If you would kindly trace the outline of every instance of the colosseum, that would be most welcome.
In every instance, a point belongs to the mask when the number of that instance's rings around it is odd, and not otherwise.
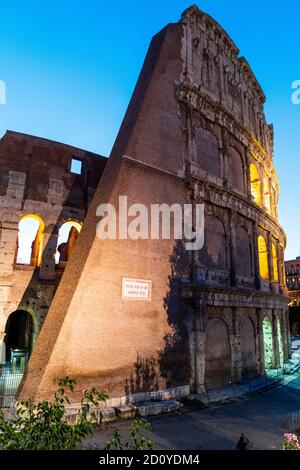
[[[277,209],[279,186],[273,163],[273,127],[266,122],[263,109],[265,96],[249,65],[232,40],[216,21],[193,5],[184,12],[178,23],[168,25],[153,38],[135,89],[107,164],[98,157],[53,144],[52,161],[39,139],[29,161],[20,157],[27,151],[26,137],[9,133],[2,140],[1,156],[7,169],[2,177],[1,296],[1,323],[7,350],[14,316],[19,315],[16,325],[20,330],[28,324],[28,314],[33,319],[32,338],[20,346],[31,356],[19,391],[20,397],[48,398],[53,391],[53,378],[66,375],[76,376],[80,388],[93,385],[107,392],[116,403],[143,400],[146,394],[170,390],[180,396],[222,388],[250,377],[264,375],[266,369],[279,369],[289,357],[288,301],[284,273],[285,234],[278,222]],[[130,204],[162,205],[204,204],[204,247],[197,251],[187,251],[183,242],[174,238],[122,237],[101,239],[95,234],[99,218],[97,209],[100,204],[112,204],[119,216],[119,195],[126,195]],[[21,222],[30,212],[40,223],[33,246],[30,265],[20,266],[15,246]],[[80,160],[86,158],[95,169],[75,178],[68,174],[71,155]],[[76,223],[59,251],[57,239],[61,224],[70,220]],[[87,214],[74,248],[74,243],[86,210]],[[91,204],[87,203],[98,185]],[[72,255],[68,257],[68,247],[71,243]],[[23,317],[27,311],[27,324]]]

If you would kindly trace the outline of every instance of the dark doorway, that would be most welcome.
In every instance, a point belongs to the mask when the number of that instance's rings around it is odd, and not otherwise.
[[[9,317],[7,321],[5,330],[6,336],[5,335],[6,351],[6,360],[8,363],[11,359],[11,350],[27,350],[29,356],[31,352],[33,345],[33,340],[34,326],[32,317],[29,313],[25,311],[20,310],[12,313]]]

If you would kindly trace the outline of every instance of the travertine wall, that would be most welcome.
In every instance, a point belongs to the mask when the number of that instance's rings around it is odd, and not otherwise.
[[[26,311],[32,316],[34,327],[34,343],[38,335],[63,272],[55,266],[54,256],[57,248],[58,230],[63,223],[69,220],[82,222],[105,165],[106,159],[67,145],[15,132],[8,131],[0,141],[0,157],[1,161],[0,182],[0,341],[4,338],[5,328],[9,315],[16,310]],[[20,264],[16,263],[17,242],[19,223],[22,217],[31,214],[40,217],[44,223],[44,242],[42,263],[40,267]],[[70,167],[72,157],[82,160],[83,170],[81,175],[71,174]]]
[[[243,375],[264,374],[263,319],[269,317],[273,327],[273,367],[280,366],[278,334],[282,340],[285,360],[288,356],[287,300],[283,269],[283,252],[286,242],[285,235],[277,220],[278,182],[272,161],[273,143],[273,129],[266,122],[263,112],[264,95],[246,60],[239,57],[235,44],[215,21],[194,6],[183,13],[180,23],[169,25],[153,38],[135,90],[79,239],[55,297],[28,367],[20,395],[41,398],[50,395],[54,377],[67,374],[77,377],[80,387],[95,385],[116,397],[168,387],[189,386],[198,393],[239,380]],[[205,203],[205,247],[198,252],[187,252],[178,240],[99,240],[96,236],[96,209],[99,204],[109,202],[118,208],[118,195],[127,195],[130,202],[142,203],[148,207],[153,203]],[[122,278],[148,280],[152,282],[151,301],[129,300],[122,297]],[[266,248],[259,256],[258,235],[263,236]]]

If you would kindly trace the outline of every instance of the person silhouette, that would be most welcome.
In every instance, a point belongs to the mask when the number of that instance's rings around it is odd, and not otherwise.
[[[247,445],[249,444],[249,440],[244,436],[244,433],[242,433],[237,443],[236,450],[244,451],[247,450]]]

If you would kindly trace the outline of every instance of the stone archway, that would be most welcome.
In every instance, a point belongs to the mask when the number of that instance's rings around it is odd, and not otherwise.
[[[274,360],[273,339],[273,333],[272,324],[271,320],[267,317],[265,317],[263,321],[263,330],[264,352],[264,361],[265,369],[270,369],[274,367]]]
[[[205,357],[205,386],[206,390],[223,387],[229,384],[231,380],[231,351],[228,328],[225,322],[218,318],[209,321],[206,330]]]
[[[249,317],[245,317],[241,322],[240,331],[241,352],[242,366],[242,377],[250,377],[256,375],[257,371],[256,345],[255,330],[253,323]]]
[[[32,351],[34,339],[34,322],[31,314],[24,310],[17,310],[10,314],[6,323],[5,332],[6,357],[6,361],[10,363],[12,356],[12,352],[16,350],[23,350],[27,352],[27,357],[29,357]]]

